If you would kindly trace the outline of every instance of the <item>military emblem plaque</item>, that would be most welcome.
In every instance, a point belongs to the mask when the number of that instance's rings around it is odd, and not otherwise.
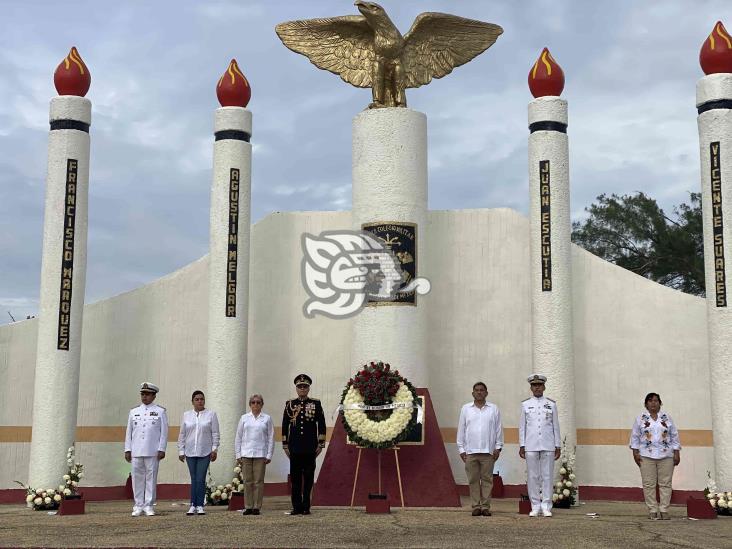
[[[393,257],[394,265],[384,265],[383,261],[375,264],[369,268],[367,289],[367,306],[395,305],[411,305],[416,306],[416,293],[414,288],[406,290],[410,283],[417,278],[417,227],[416,223],[385,221],[362,224],[362,229],[375,237]]]

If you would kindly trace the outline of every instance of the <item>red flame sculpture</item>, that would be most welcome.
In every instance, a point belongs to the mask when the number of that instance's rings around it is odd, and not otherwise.
[[[711,33],[702,45],[699,56],[700,64],[705,74],[726,73],[732,73],[732,39],[720,20],[715,25]]]
[[[84,97],[90,88],[91,79],[90,72],[81,57],[76,47],[72,47],[69,53],[61,62],[56,69],[54,73],[54,84],[59,95],[71,95]]]
[[[236,60],[232,59],[227,69],[218,82],[216,93],[222,107],[233,106],[242,107],[246,107],[250,100],[251,96],[251,88],[247,79],[240,70]]]
[[[536,98],[546,96],[559,96],[563,91],[565,80],[563,71],[546,47],[545,47],[530,71],[528,77],[528,84],[532,95]]]

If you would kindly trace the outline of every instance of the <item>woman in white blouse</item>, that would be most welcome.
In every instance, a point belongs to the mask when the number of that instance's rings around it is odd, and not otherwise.
[[[254,393],[249,400],[250,411],[242,416],[239,422],[235,439],[235,455],[242,469],[244,475],[245,505],[244,515],[259,515],[263,497],[263,489],[266,465],[271,462],[274,446],[274,427],[271,417],[262,411],[263,405],[263,396]]]
[[[658,393],[648,393],[645,398],[645,411],[637,417],[632,427],[630,444],[635,462],[640,468],[645,501],[649,511],[649,519],[654,520],[658,519],[669,520],[668,510],[672,493],[672,479],[674,467],[680,463],[680,446],[678,431],[670,416],[665,412],[660,411],[662,402]],[[658,484],[661,503],[656,502],[656,488]]]
[[[191,503],[187,515],[204,515],[205,482],[209,463],[216,460],[220,437],[218,417],[215,412],[205,408],[205,395],[201,390],[195,390],[192,395],[193,409],[184,412],[181,420],[178,440],[179,460],[187,463],[191,478]]]

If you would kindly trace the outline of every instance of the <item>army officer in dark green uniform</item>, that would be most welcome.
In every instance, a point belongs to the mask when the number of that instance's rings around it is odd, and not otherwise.
[[[313,380],[307,374],[299,374],[294,380],[298,396],[286,402],[282,422],[282,430],[283,448],[290,461],[290,474],[292,490],[291,496],[292,506],[291,515],[309,515],[311,495],[316,465],[316,459],[325,446],[326,430],[325,418],[320,400],[307,397]]]

